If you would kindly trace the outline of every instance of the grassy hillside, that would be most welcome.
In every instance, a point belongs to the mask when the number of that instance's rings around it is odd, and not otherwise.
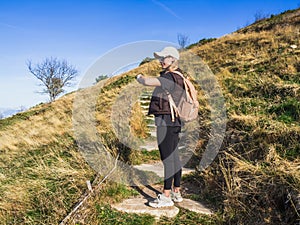
[[[227,223],[238,224],[294,224],[299,221],[300,197],[300,157],[300,129],[299,125],[300,107],[300,66],[300,10],[295,10],[272,18],[260,21],[248,27],[203,45],[194,46],[191,50],[205,60],[218,78],[226,99],[228,118],[226,139],[218,159],[204,174],[199,175],[205,185],[203,192],[215,195],[222,204],[222,213]]]
[[[193,224],[191,221],[206,224],[296,224],[300,219],[300,122],[300,10],[294,10],[256,23],[220,38],[194,44],[189,50],[202,58],[209,66],[216,76],[221,86],[226,103],[228,120],[225,138],[220,152],[212,165],[207,169],[185,178],[200,186],[199,191],[193,198],[203,200],[217,211],[216,217],[202,218],[195,214],[182,210],[176,219],[177,223]],[[0,121],[0,224],[58,224],[71,210],[87,190],[86,180],[97,181],[96,174],[85,161],[79,151],[74,135],[72,120],[73,103],[76,93],[71,93],[50,104],[41,104],[25,112]],[[115,100],[122,91],[133,82],[136,74],[141,73],[152,75],[159,69],[158,63],[153,61],[136,69],[108,81],[97,98],[96,115],[97,130],[112,155],[116,155],[117,151],[122,148],[121,159],[130,163],[136,163],[144,160],[146,156],[123,145],[114,134],[108,117]],[[129,187],[107,181],[102,184],[101,189],[79,212],[69,224],[154,224],[152,217],[119,213],[109,208],[109,203],[137,193]],[[209,106],[202,104],[200,112],[201,134],[196,155],[199,160],[206,146],[210,130]],[[132,124],[137,135],[143,136],[144,123],[138,119],[134,119],[137,123]],[[163,219],[160,224],[172,224],[171,220]],[[200,102],[205,104],[205,96],[199,95]],[[134,118],[139,118],[139,111],[135,110]],[[101,83],[89,89],[98,88]]]

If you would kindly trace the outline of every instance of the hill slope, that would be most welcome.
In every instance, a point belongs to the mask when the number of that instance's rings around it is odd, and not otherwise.
[[[256,23],[233,33],[207,43],[195,45],[189,50],[202,58],[214,72],[222,89],[226,101],[228,121],[225,139],[218,157],[208,169],[187,178],[201,187],[194,198],[202,199],[219,211],[221,216],[214,218],[212,223],[239,224],[293,224],[299,221],[300,199],[300,143],[300,130],[299,126],[300,108],[300,59],[300,10],[294,10]],[[96,174],[84,160],[77,147],[72,124],[73,103],[76,93],[71,93],[50,104],[43,104],[9,118],[0,121],[0,221],[5,224],[57,224],[72,208],[87,189],[85,182],[96,178]],[[139,152],[129,149],[122,145],[113,132],[108,116],[115,100],[124,88],[134,81],[135,74],[140,73],[154,75],[159,68],[157,62],[151,62],[136,69],[107,81],[97,99],[96,116],[97,128],[111,154],[115,156],[119,148],[123,149],[121,159],[131,163],[141,160],[144,156]],[[105,216],[128,218],[128,215],[116,214],[107,207],[106,203],[134,194],[130,188],[109,182],[105,182],[100,193],[81,211],[77,221],[84,223],[101,224]],[[201,159],[210,131],[209,105],[203,104],[200,110],[202,128],[196,158]],[[199,99],[202,103],[206,102],[205,96],[199,94]],[[187,213],[180,215],[182,220],[188,217]]]
[[[228,118],[226,139],[224,143],[223,152],[219,154],[218,162],[208,170],[205,177],[207,190],[214,187],[219,186],[225,214],[231,218],[231,223],[264,224],[295,224],[299,219],[300,162],[299,158],[300,148],[299,144],[300,136],[299,122],[300,110],[300,84],[299,80],[300,70],[299,64],[300,54],[300,9],[261,21],[250,26],[203,45],[195,46],[192,50],[207,62],[218,78],[223,88],[223,93],[226,99]],[[208,181],[213,183],[209,188]]]

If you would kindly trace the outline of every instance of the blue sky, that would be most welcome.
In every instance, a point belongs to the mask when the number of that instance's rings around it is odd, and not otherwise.
[[[47,57],[55,57],[66,60],[78,69],[80,73],[76,83],[80,83],[80,78],[93,62],[102,55],[119,46],[134,42],[148,40],[156,40],[177,43],[177,34],[182,33],[188,36],[191,44],[196,42],[203,38],[220,37],[254,22],[254,14],[259,13],[267,15],[280,13],[289,9],[294,9],[300,6],[300,0],[269,0],[227,1],[223,0],[201,1],[182,0],[168,1],[162,0],[118,1],[94,1],[90,0],[82,1],[53,0],[35,1],[31,0],[23,1],[13,0],[0,2],[0,96],[0,108],[18,108],[22,106],[27,108],[48,100],[48,96],[38,94],[42,87],[38,86],[39,82],[28,71],[26,63],[30,59],[33,63],[40,62]]]

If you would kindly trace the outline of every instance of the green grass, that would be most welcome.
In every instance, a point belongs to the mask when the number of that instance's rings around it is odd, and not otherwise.
[[[159,221],[156,221],[154,217],[150,215],[146,214],[142,214],[126,213],[120,212],[113,209],[107,204],[96,204],[97,214],[97,224],[108,224],[112,225],[116,224],[121,225],[121,224],[128,225],[170,225],[190,225],[194,224],[209,225],[213,225],[222,224],[222,218],[218,215],[212,216],[200,215],[197,213],[181,208],[177,216],[173,218],[162,217]]]
[[[200,40],[196,43],[190,45],[185,48],[190,49],[194,47],[195,46],[204,45],[205,44],[216,40],[216,38],[204,38]]]
[[[134,79],[135,81],[135,77],[127,75],[124,76],[117,80],[104,87],[103,86],[103,91],[108,91],[116,88],[120,88],[125,85],[133,81]]]
[[[296,122],[299,123],[300,115],[300,103],[298,99],[289,97],[280,103],[278,103],[270,107],[269,112],[269,113],[273,113],[276,115],[276,119],[287,124],[296,123]]]
[[[160,159],[160,154],[158,150],[146,151],[148,150],[131,150],[131,155],[130,159],[131,159],[130,163],[133,165],[138,165],[144,163],[152,163],[154,161],[159,161]]]
[[[142,159],[146,161],[155,161],[160,160],[160,154],[158,150],[146,151],[148,150],[143,150],[141,151],[142,155]]]
[[[97,223],[100,224],[119,225],[123,224],[124,225],[151,225],[155,223],[155,220],[153,216],[149,215],[143,215],[124,213],[113,210],[109,205],[103,204],[98,204],[96,205],[97,213]]]
[[[203,225],[214,225],[223,224],[222,221],[221,217],[219,215],[209,216],[199,214],[182,208],[180,208],[180,211],[175,218],[168,218],[164,217],[156,224],[161,225],[192,225],[196,224]]]
[[[300,144],[298,143],[294,144],[293,142],[291,145],[292,146],[286,146],[280,145],[280,144],[276,146],[276,152],[283,158],[292,161],[300,157]]]
[[[139,193],[134,189],[130,189],[124,185],[122,184],[113,183],[107,188],[106,188],[102,194],[102,195],[107,196],[112,198],[118,202],[123,199],[128,198],[132,196],[137,196]]]

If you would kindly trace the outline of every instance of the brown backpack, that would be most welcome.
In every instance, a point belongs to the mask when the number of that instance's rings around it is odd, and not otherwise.
[[[175,116],[180,118],[182,122],[188,122],[196,119],[198,115],[199,105],[199,103],[197,99],[197,91],[191,81],[187,79],[183,76],[183,74],[178,71],[173,71],[173,73],[175,73],[179,75],[183,78],[184,87],[184,91],[182,96],[181,97],[177,106],[176,105],[170,93],[168,91],[167,93],[170,106],[171,110],[172,121],[174,122],[175,120]]]

